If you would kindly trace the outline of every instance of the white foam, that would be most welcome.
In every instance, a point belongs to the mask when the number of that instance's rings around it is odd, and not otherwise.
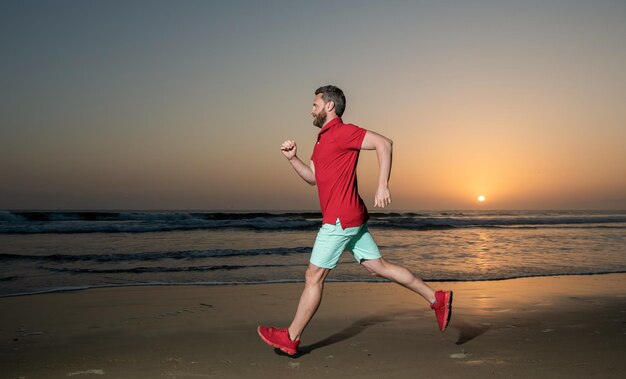
[[[86,370],[78,371],[67,373],[67,376],[80,375],[85,374],[89,374],[104,375],[105,373],[106,372],[102,369],[88,369],[90,370]]]

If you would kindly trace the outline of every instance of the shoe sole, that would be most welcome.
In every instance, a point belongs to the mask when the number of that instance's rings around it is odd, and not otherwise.
[[[271,346],[279,349],[289,355],[295,355],[297,351],[293,350],[287,348],[274,343],[270,341],[264,336],[263,335],[260,330],[261,326],[258,326],[257,329],[258,334],[263,341],[267,344]]]
[[[452,311],[452,302],[453,292],[449,290],[449,296],[447,296],[446,301],[446,309],[444,314],[445,324],[441,330],[443,333],[446,329],[450,320]]]

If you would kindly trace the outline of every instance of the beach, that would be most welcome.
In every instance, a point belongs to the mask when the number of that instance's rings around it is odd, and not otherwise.
[[[626,369],[626,274],[604,274],[543,277],[488,281],[430,283],[436,289],[453,289],[454,297],[452,320],[445,333],[439,332],[433,312],[416,294],[393,283],[327,283],[320,308],[302,337],[301,351],[296,357],[289,357],[264,344],[256,334],[257,324],[285,326],[291,321],[303,283],[217,286],[174,285],[101,288],[0,298],[0,310],[2,317],[0,366],[2,378],[56,378],[60,377],[167,378],[306,377],[356,377],[365,378],[398,377],[452,378],[507,377],[543,377],[558,378],[621,377]]]

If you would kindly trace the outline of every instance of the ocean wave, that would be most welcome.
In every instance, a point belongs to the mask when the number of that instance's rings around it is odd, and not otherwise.
[[[415,229],[419,230],[426,229],[446,228],[491,227],[511,227],[528,226],[532,227],[543,226],[557,226],[584,225],[591,227],[602,226],[606,224],[626,224],[626,216],[621,215],[611,216],[590,216],[573,217],[572,216],[530,217],[509,217],[425,217],[420,218],[406,217],[398,217],[381,220],[375,220],[369,223],[370,226],[375,226],[383,228],[406,229]],[[626,227],[626,225],[618,225],[618,227]]]
[[[0,211],[0,234],[91,233],[137,233],[226,229],[237,229],[267,231],[300,230],[317,230],[321,224],[321,214],[317,212],[297,212],[279,213],[257,212],[240,213],[198,212],[48,212]],[[626,214],[622,212],[530,212],[526,211],[454,212],[447,211],[424,213],[408,212],[370,213],[369,226],[384,229],[427,230],[463,228],[550,227],[626,228]]]
[[[121,268],[100,268],[96,269],[92,268],[78,268],[56,267],[50,267],[40,266],[39,268],[55,272],[65,272],[73,274],[95,274],[104,273],[108,274],[115,273],[159,273],[182,272],[196,272],[219,271],[225,271],[238,270],[252,268],[264,268],[287,267],[301,266],[305,268],[309,264],[256,264],[254,265],[224,265],[202,266],[168,267],[163,266],[159,267],[143,267]]]
[[[220,258],[240,256],[279,255],[304,254],[311,252],[312,247],[300,247],[286,248],[281,247],[277,248],[251,249],[220,249],[198,250],[155,252],[104,254],[86,254],[78,255],[60,254],[38,255],[14,254],[0,253],[0,262],[13,260],[40,261],[69,262],[84,262],[88,261],[101,262],[138,261],[155,261],[165,259],[186,260],[206,258]]]
[[[313,213],[280,214],[260,213],[233,214],[223,213],[152,212],[11,212],[1,211],[0,216],[0,234],[39,234],[54,233],[58,234],[91,233],[139,233],[234,228],[260,230],[311,229],[319,228],[321,215]]]

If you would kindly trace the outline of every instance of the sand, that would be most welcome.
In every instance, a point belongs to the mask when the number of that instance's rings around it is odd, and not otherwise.
[[[455,290],[452,319],[447,332],[439,333],[433,313],[422,299],[408,290],[391,283],[327,283],[321,307],[302,337],[301,355],[289,357],[264,344],[257,335],[256,326],[261,323],[285,327],[291,321],[303,284],[283,284],[220,286],[154,286],[111,288],[0,298],[2,320],[0,351],[0,378],[110,377],[115,378],[182,378],[295,377],[423,378],[542,377],[557,378],[622,377],[626,371],[626,274],[547,277],[484,282],[430,283],[437,289]]]

